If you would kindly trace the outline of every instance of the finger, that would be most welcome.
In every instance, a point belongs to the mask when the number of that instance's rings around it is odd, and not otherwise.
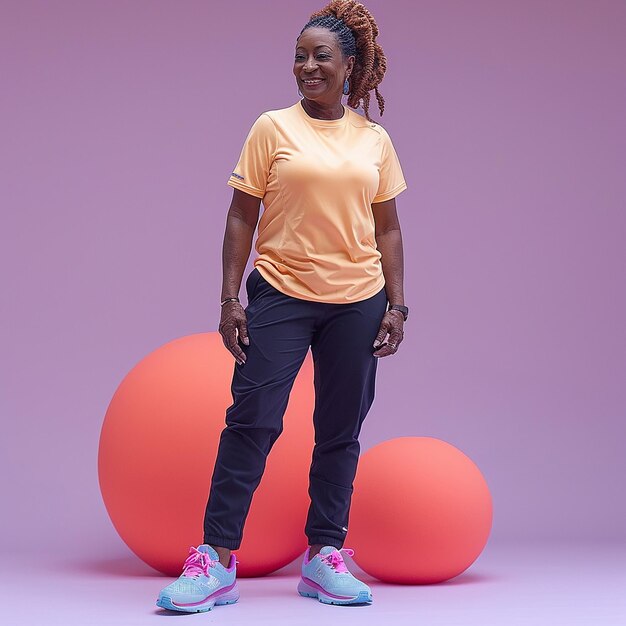
[[[236,359],[238,364],[241,365],[245,364],[247,357],[245,353],[239,348],[238,348],[234,351],[235,357]]]
[[[239,364],[244,364],[246,360],[246,355],[238,344],[235,333],[234,332],[228,336],[227,343],[227,348],[235,358]]]
[[[374,356],[379,357],[383,357],[391,355],[396,353],[401,339],[402,338],[398,339],[398,334],[391,332],[389,338],[387,341],[380,349],[373,353]]]
[[[249,338],[247,324],[246,320],[241,320],[239,330],[239,338],[246,346],[250,344]]]
[[[389,347],[387,343],[384,343],[378,350],[373,353],[373,357],[374,356],[378,358],[385,357],[390,355],[393,354],[393,350]]]
[[[384,340],[387,334],[387,325],[388,324],[385,323],[381,324],[381,325],[378,333],[373,344],[373,347],[377,348]]]
[[[387,345],[391,348],[397,351],[398,348],[403,339],[403,333],[397,329],[393,329],[390,333],[387,341]]]
[[[232,350],[231,351],[231,352],[235,358],[236,362],[240,365],[246,364],[245,363],[247,358],[245,354],[240,348],[236,348]]]

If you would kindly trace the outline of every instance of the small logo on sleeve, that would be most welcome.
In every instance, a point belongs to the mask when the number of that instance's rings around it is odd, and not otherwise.
[[[230,175],[237,178],[241,180],[245,180],[244,177],[234,172]]]

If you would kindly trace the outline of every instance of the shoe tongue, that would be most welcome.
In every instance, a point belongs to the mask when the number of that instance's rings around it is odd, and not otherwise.
[[[337,550],[338,549],[333,546],[326,546],[322,547],[319,553],[323,555],[329,554]]]
[[[217,552],[214,548],[207,544],[203,544],[198,547],[198,551],[203,552],[209,554],[210,558],[213,560],[219,560],[219,556]]]

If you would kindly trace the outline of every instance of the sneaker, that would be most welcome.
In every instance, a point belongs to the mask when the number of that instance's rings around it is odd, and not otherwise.
[[[316,598],[322,603],[343,605],[368,603],[372,602],[372,594],[370,588],[364,583],[355,578],[349,571],[340,552],[344,551],[350,556],[354,555],[354,550],[347,548],[338,549],[333,546],[324,546],[319,553],[309,560],[310,546],[304,554],[301,570],[301,577],[297,589],[300,596]]]
[[[183,566],[183,572],[178,579],[162,589],[156,602],[157,606],[169,610],[187,612],[203,612],[211,610],[214,605],[222,605],[235,603],[239,598],[239,592],[236,582],[236,556],[232,552],[228,568],[224,567],[219,561],[219,557],[215,549],[209,545],[203,544],[196,548],[190,546],[190,552]]]

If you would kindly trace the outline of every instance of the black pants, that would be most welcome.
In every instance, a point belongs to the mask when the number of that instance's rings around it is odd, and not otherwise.
[[[249,275],[245,284],[248,297],[246,312],[250,345],[240,344],[248,360],[242,365],[235,364],[231,390],[234,402],[226,411],[226,426],[221,434],[204,520],[204,543],[234,549],[240,548],[244,524],[254,492],[261,480],[266,464],[266,458],[283,429],[283,417],[293,383],[310,346],[314,363],[315,410],[313,415],[315,442],[310,469],[309,488],[310,503],[305,528],[309,543],[343,547],[360,448],[358,439],[362,424],[373,402],[378,358],[373,356],[373,344],[387,306],[387,296],[384,286],[377,294],[359,302],[340,304],[308,301],[283,294],[268,283],[256,268]]]

